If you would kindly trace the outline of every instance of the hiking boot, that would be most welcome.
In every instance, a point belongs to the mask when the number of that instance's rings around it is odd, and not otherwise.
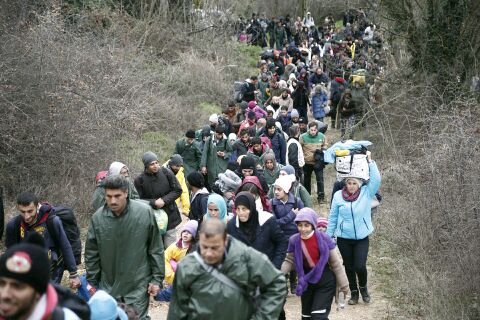
[[[359,287],[362,298],[362,299],[365,303],[369,303],[370,301],[370,296],[368,292],[367,287]]]
[[[351,296],[349,300],[348,299],[348,304],[350,305],[354,305],[358,304],[359,296],[359,291],[357,290],[352,290],[351,292]]]

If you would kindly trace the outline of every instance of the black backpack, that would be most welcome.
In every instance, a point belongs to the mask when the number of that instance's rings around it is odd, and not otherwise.
[[[68,289],[61,286],[57,284],[52,284],[57,292],[58,302],[57,309],[54,311],[58,313],[63,313],[62,308],[67,308],[72,311],[82,320],[90,320],[90,310],[89,306],[86,301],[82,300],[81,298],[74,294]],[[63,317],[58,317],[59,319],[63,319]]]
[[[54,227],[54,218],[55,216],[59,217],[64,229],[65,233],[72,248],[73,254],[77,265],[81,264],[82,245],[80,238],[80,233],[75,216],[73,209],[65,206],[52,206],[48,214],[49,215],[46,221],[47,230],[53,241],[57,250],[60,250],[60,237],[56,233]],[[17,234],[17,241],[20,242],[21,241],[19,232],[21,220],[21,216],[20,215],[15,218],[15,227],[14,229]]]

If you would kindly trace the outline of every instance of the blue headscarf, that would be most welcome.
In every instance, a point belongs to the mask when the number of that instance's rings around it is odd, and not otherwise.
[[[227,208],[226,203],[223,197],[217,194],[213,193],[209,195],[207,202],[207,211],[204,217],[204,220],[208,220],[208,219],[212,218],[209,213],[208,209],[208,205],[211,203],[215,203],[219,210],[219,219],[224,222],[226,223],[227,221]]]

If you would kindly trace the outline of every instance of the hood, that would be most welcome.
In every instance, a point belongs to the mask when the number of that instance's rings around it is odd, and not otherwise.
[[[220,220],[226,220],[227,218],[227,210],[226,203],[223,197],[217,194],[213,193],[209,195],[207,202],[207,206],[208,208],[208,204],[212,203],[216,204],[219,210],[219,216]],[[206,217],[207,219],[211,218],[207,207]]]
[[[273,171],[277,166],[277,164],[274,153],[269,151],[263,157],[263,163],[265,170],[267,170],[265,166],[266,161],[268,160],[272,160],[274,165]]]
[[[111,175],[119,175],[123,167],[126,167],[126,165],[120,162],[116,161],[114,163],[113,161],[109,168],[108,173],[109,177]]]

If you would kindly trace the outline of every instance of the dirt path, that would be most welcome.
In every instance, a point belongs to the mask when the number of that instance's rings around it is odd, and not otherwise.
[[[371,263],[367,262],[367,268],[369,272],[369,291],[371,296],[371,300],[370,304],[365,304],[360,300],[359,304],[354,306],[346,305],[345,309],[336,310],[337,307],[335,303],[333,304],[329,318],[331,320],[370,320],[387,319],[391,318],[392,306],[378,288],[381,284],[375,274],[375,271],[371,269]],[[289,293],[285,308],[287,319],[301,319],[301,305],[300,298]],[[168,311],[168,303],[151,302],[150,315],[153,320],[159,320],[166,319]],[[330,165],[324,170],[325,188],[326,199],[329,203],[331,196],[332,187],[335,180],[335,173],[334,168]],[[334,129],[327,131],[327,139],[332,144],[339,140],[340,133]],[[329,208],[329,204],[323,204],[319,206],[314,202],[315,209],[319,215],[328,216]],[[374,256],[375,252],[371,250],[369,258]],[[311,186],[316,189],[316,185],[313,181]],[[316,190],[311,193],[316,195]],[[312,199],[316,199],[315,195]]]

